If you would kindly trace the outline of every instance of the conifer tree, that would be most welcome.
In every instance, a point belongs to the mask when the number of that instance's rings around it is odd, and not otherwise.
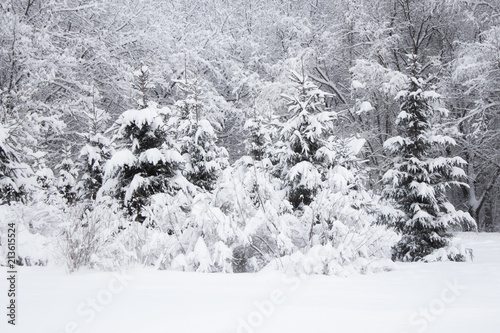
[[[105,181],[99,195],[109,194],[121,200],[123,205],[128,209],[128,213],[133,216],[139,221],[144,221],[144,216],[142,209],[149,203],[151,195],[159,193],[175,194],[180,188],[184,188],[187,182],[180,172],[184,165],[184,161],[174,141],[169,137],[166,122],[171,110],[167,107],[159,108],[151,101],[147,108],[136,110],[132,109],[125,112],[120,116],[116,123],[119,127],[116,133],[116,139],[122,146],[115,152],[105,166]]]
[[[104,173],[104,166],[107,160],[111,157],[112,151],[110,140],[103,134],[105,125],[109,117],[107,112],[97,107],[94,98],[95,94],[93,89],[93,94],[91,107],[91,111],[83,113],[87,119],[88,131],[82,135],[87,142],[80,152],[80,167],[83,173],[82,178],[78,185],[79,193],[80,197],[87,199],[95,200],[98,190],[102,185]]]
[[[176,105],[179,111],[176,127],[177,127],[177,136],[181,144],[181,153],[186,160],[185,175],[188,180],[193,184],[209,191],[213,189],[215,183],[221,172],[229,163],[227,149],[217,146],[217,136],[215,130],[210,121],[206,119],[206,108],[204,104],[204,97],[201,86],[198,79],[190,80],[186,79],[178,82],[184,94],[184,99],[177,101]]]
[[[141,64],[140,68],[134,72],[134,81],[132,87],[138,92],[140,98],[136,101],[141,109],[148,107],[149,97],[149,92],[152,87],[150,77],[150,72],[148,66]]]
[[[10,135],[7,126],[4,126],[0,121],[0,204],[8,203],[19,200],[26,194],[29,186],[29,179],[32,174],[31,168],[27,165],[21,162],[19,157],[10,140]]]
[[[392,226],[403,237],[393,248],[393,260],[416,261],[422,259],[437,249],[445,247],[450,243],[450,227],[466,224],[472,226],[476,224],[467,212],[457,211],[447,198],[446,189],[451,185],[465,185],[459,180],[465,178],[465,173],[460,167],[466,163],[461,157],[445,157],[445,148],[455,144],[451,137],[439,134],[436,122],[440,115],[446,115],[446,110],[437,108],[436,104],[441,96],[434,91],[426,89],[426,83],[420,76],[420,67],[414,55],[410,59],[412,63],[411,73],[406,90],[401,91],[397,96],[400,101],[400,112],[395,121],[400,134],[385,141],[384,148],[394,156],[391,169],[386,172],[383,178],[387,186],[383,193],[383,197],[393,202],[397,210],[384,210],[380,218],[380,222]],[[460,260],[464,257],[451,255],[450,260]]]
[[[271,140],[271,136],[269,130],[269,126],[266,122],[262,116],[256,116],[255,118],[247,120],[245,124],[245,129],[249,131],[249,135],[246,142],[247,150],[248,154],[256,161],[260,161],[266,156],[266,152],[270,149]]]
[[[63,158],[61,162],[57,166],[56,164],[56,169],[59,169],[59,176],[57,180],[56,186],[59,191],[69,204],[75,203],[76,197],[76,180],[78,176],[78,170],[75,165],[72,159],[72,150],[70,146],[65,146],[62,150],[62,154]]]
[[[321,179],[328,168],[333,166],[335,157],[334,141],[329,139],[332,134],[334,114],[326,110],[325,99],[329,94],[320,90],[315,84],[310,81],[306,75],[292,71],[290,78],[296,87],[297,94],[293,96],[283,95],[284,99],[288,102],[288,109],[291,115],[287,122],[282,126],[276,146],[270,154],[276,163],[275,170],[278,177],[284,180],[288,190],[288,199],[296,209],[302,204],[309,205],[320,185]]]

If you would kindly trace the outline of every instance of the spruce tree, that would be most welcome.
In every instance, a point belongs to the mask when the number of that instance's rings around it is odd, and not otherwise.
[[[252,119],[247,120],[244,127],[249,133],[248,138],[246,141],[246,146],[248,154],[256,161],[260,161],[266,157],[266,153],[270,148],[271,140],[271,136],[269,126],[266,122],[263,117],[257,116]]]
[[[70,146],[67,146],[62,149],[61,154],[63,157],[62,161],[54,168],[59,169],[59,175],[57,181],[56,186],[59,192],[69,204],[75,203],[76,197],[76,180],[78,177],[78,170],[75,165],[72,159],[72,150]]]
[[[184,173],[187,179],[193,184],[208,191],[212,190],[221,172],[229,163],[226,149],[217,145],[217,136],[215,130],[210,121],[206,120],[206,115],[207,111],[204,102],[204,97],[201,86],[197,79],[193,80],[178,81],[185,98],[176,102],[179,113],[176,126],[177,130],[177,136],[180,141],[181,147],[181,152],[186,161]]]
[[[9,204],[13,201],[21,200],[28,192],[29,185],[29,180],[32,175],[31,167],[21,162],[17,152],[14,146],[15,142],[12,143],[9,131],[9,127],[0,123],[0,204],[8,203]]]
[[[116,134],[116,139],[122,146],[115,152],[105,166],[105,182],[101,190],[101,194],[109,194],[121,200],[130,215],[135,216],[136,220],[143,221],[144,217],[142,210],[149,202],[151,195],[159,193],[175,194],[184,184],[185,180],[181,173],[184,161],[175,143],[169,135],[166,123],[171,110],[167,107],[158,108],[155,103],[150,102],[147,108],[136,110],[128,110],[121,115],[116,123],[119,127]]]
[[[91,108],[90,112],[84,112],[86,119],[88,128],[88,132],[80,135],[87,141],[85,145],[80,152],[80,161],[79,166],[83,174],[81,179],[77,186],[79,191],[79,196],[85,199],[95,200],[98,190],[102,187],[104,172],[104,166],[107,160],[111,157],[112,151],[110,140],[103,134],[105,125],[109,117],[107,112],[97,107],[94,100],[95,92],[93,88],[92,95],[93,93]]]
[[[294,96],[282,95],[288,104],[289,118],[282,126],[276,145],[270,155],[275,163],[275,175],[283,180],[288,189],[288,199],[295,209],[303,204],[309,205],[319,187],[326,170],[334,165],[335,154],[334,143],[331,139],[334,119],[334,114],[326,110],[325,99],[329,94],[320,90],[304,73],[300,74],[292,71],[290,78],[294,84],[297,92]]]
[[[81,162],[80,167],[83,172],[82,180],[78,183],[79,196],[85,199],[95,200],[97,193],[103,184],[104,170],[105,163],[112,156],[112,150],[110,140],[98,132],[96,135],[89,135],[87,144],[82,149],[80,153]]]
[[[134,81],[131,86],[137,91],[139,95],[139,99],[137,101],[140,109],[146,108],[150,99],[149,96],[149,92],[152,87],[150,76],[150,72],[148,66],[141,64],[139,69],[134,72]]]
[[[451,137],[438,134],[437,122],[440,115],[446,114],[446,110],[435,107],[441,96],[434,91],[426,89],[426,83],[420,76],[420,68],[415,57],[411,57],[412,65],[411,71],[412,75],[408,81],[407,89],[400,92],[397,97],[400,101],[400,112],[395,121],[400,135],[387,139],[384,144],[386,151],[393,155],[392,168],[385,173],[383,177],[386,187],[383,193],[383,197],[394,203],[396,210],[384,210],[380,218],[380,222],[392,226],[403,237],[393,248],[393,260],[418,261],[430,254],[435,250],[449,245],[451,236],[450,227],[466,224],[475,225],[474,221],[467,212],[457,211],[447,198],[446,189],[451,185],[464,185],[460,180],[466,176],[461,167],[466,162],[459,157],[445,157],[445,148],[455,144]],[[451,260],[464,259],[459,256],[450,255]]]

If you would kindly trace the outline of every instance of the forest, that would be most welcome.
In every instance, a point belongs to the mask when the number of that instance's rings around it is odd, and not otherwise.
[[[454,231],[500,232],[500,3],[496,0],[161,0],[0,0],[0,265],[6,266],[7,225],[15,224],[18,236],[17,264],[29,266],[63,262],[71,273],[82,267],[110,270],[137,265],[173,270],[205,272],[256,272],[271,265],[309,274],[338,274],[392,270],[395,261],[466,261],[471,255],[464,247],[450,242]]]

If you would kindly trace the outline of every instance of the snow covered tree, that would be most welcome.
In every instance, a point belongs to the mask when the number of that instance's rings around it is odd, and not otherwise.
[[[71,147],[67,146],[63,148],[62,153],[63,158],[61,162],[57,166],[56,164],[56,169],[59,169],[59,174],[58,178],[56,182],[56,186],[59,192],[66,200],[70,204],[75,203],[76,197],[76,180],[78,176],[78,170],[75,165],[71,157],[72,153]]]
[[[202,93],[202,88],[197,79],[191,81],[187,79],[179,84],[186,98],[175,102],[179,111],[179,115],[176,120],[177,136],[181,143],[181,152],[186,161],[186,166],[184,172],[186,177],[191,183],[209,191],[213,189],[214,184],[221,172],[228,164],[228,154],[225,148],[217,146],[217,135],[211,123],[206,118],[206,108],[204,104],[204,96]]]
[[[426,83],[420,76],[420,68],[415,56],[409,57],[412,63],[411,72],[413,76],[409,79],[408,86],[397,95],[401,103],[400,112],[397,117],[396,124],[400,135],[387,139],[383,147],[394,156],[393,165],[382,177],[387,185],[383,193],[383,197],[393,202],[396,209],[383,210],[379,222],[392,226],[403,238],[393,247],[393,260],[414,261],[420,260],[434,251],[449,245],[450,227],[463,225],[476,226],[469,214],[458,210],[447,200],[446,189],[451,185],[466,185],[459,181],[466,176],[461,167],[467,163],[461,157],[446,157],[444,148],[456,143],[451,137],[439,134],[436,123],[440,115],[445,115],[447,111],[435,106],[440,97],[435,91],[426,90]],[[451,255],[450,260],[461,260],[460,256]]]
[[[81,149],[80,158],[82,159],[81,166],[84,172],[81,180],[78,185],[81,197],[94,200],[103,183],[104,171],[105,162],[111,157],[112,151],[110,139],[99,133],[93,135],[89,135],[87,144]]]
[[[271,141],[271,134],[268,125],[260,115],[252,119],[247,120],[245,124],[245,129],[249,131],[249,135],[246,141],[247,151],[250,156],[256,161],[260,161],[266,156],[266,152],[270,149]]]
[[[19,200],[26,194],[33,184],[30,180],[32,173],[31,168],[26,164],[21,162],[13,146],[13,142],[8,142],[12,139],[7,126],[6,128],[0,121],[0,204],[8,203]]]
[[[135,90],[139,92],[140,97],[137,101],[141,109],[146,108],[148,104],[149,98],[149,91],[152,87],[149,68],[145,65],[141,65],[138,71],[134,71],[134,77],[135,81],[133,82],[132,86]]]
[[[291,116],[282,127],[276,145],[270,154],[276,163],[275,170],[277,174],[285,183],[288,188],[288,199],[296,209],[303,203],[307,205],[312,201],[326,170],[333,165],[335,156],[334,141],[329,139],[331,137],[335,115],[331,112],[327,111],[325,107],[325,97],[330,95],[322,91],[303,74],[292,71],[290,78],[295,85],[298,93],[294,96],[282,95],[288,103],[288,110]]]
[[[110,140],[103,135],[105,125],[109,117],[107,112],[97,107],[94,101],[94,90],[91,107],[91,112],[85,112],[84,114],[87,119],[88,132],[82,134],[86,141],[85,146],[81,149],[80,154],[81,161],[80,166],[83,172],[82,178],[78,185],[79,193],[80,197],[87,199],[95,200],[97,193],[103,182],[104,170],[105,163],[111,156],[112,150]]]
[[[144,218],[142,211],[143,207],[148,204],[150,198],[153,194],[160,193],[174,194],[178,189],[187,187],[187,183],[181,172],[184,165],[184,160],[173,140],[169,137],[166,121],[171,109],[166,107],[158,108],[155,104],[150,102],[147,108],[139,110],[128,110],[121,115],[116,122],[118,128],[116,134],[117,140],[121,141],[122,147],[112,155],[105,167],[105,181],[101,191],[102,195],[108,193],[121,200],[123,204],[128,210],[129,214],[134,216],[141,222]]]
[[[458,50],[458,55],[453,65],[453,71],[449,81],[450,89],[450,109],[456,118],[458,129],[461,135],[455,150],[468,161],[467,170],[469,188],[463,192],[463,201],[468,207],[468,211],[476,221],[480,230],[491,231],[500,230],[500,206],[497,201],[500,196],[500,138],[500,101],[498,93],[500,78],[498,69],[500,49],[500,27],[496,23],[492,28],[477,34],[477,41],[473,43],[462,43]],[[477,21],[483,23],[492,12],[485,13],[483,19]],[[496,2],[497,12],[500,8]]]

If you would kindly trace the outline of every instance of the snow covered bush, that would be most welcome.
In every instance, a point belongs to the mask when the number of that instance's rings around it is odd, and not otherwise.
[[[140,232],[146,228],[139,224],[139,229],[133,227],[137,224],[128,219],[117,202],[111,200],[106,203],[102,202],[91,205],[83,203],[69,207],[62,215],[60,226],[62,237],[59,250],[62,254],[69,271],[73,272],[83,267],[111,270],[119,269],[142,262],[143,243],[149,238]]]
[[[232,168],[224,172],[218,188],[214,193],[215,198],[214,202],[227,217],[229,222],[234,225],[231,246],[233,253],[233,271],[258,271],[273,259],[292,253],[300,246],[302,230],[299,221],[292,213],[292,208],[285,197],[286,193],[283,189],[281,182],[270,174],[272,166],[269,160],[256,161],[249,157],[243,157],[237,161]]]
[[[335,145],[335,166],[328,169],[317,193],[310,204],[303,207],[303,213],[299,216],[301,224],[306,231],[302,236],[304,245],[292,255],[280,259],[290,272],[310,274],[346,275],[356,272],[366,273],[394,269],[393,263],[387,259],[390,255],[390,250],[395,238],[394,233],[379,226],[375,226],[378,210],[374,194],[364,188],[364,174],[360,160],[356,157],[365,141],[353,138],[349,140],[338,140]],[[276,265],[278,261],[273,261],[272,266]]]
[[[403,236],[393,249],[393,260],[418,261],[430,254],[435,250],[449,245],[451,227],[465,225],[475,228],[475,222],[469,214],[456,209],[446,198],[446,189],[452,185],[467,186],[460,181],[465,178],[465,172],[460,168],[467,163],[462,158],[445,156],[445,148],[456,143],[452,138],[438,133],[438,129],[434,122],[438,121],[438,116],[446,114],[446,110],[437,108],[436,104],[440,97],[435,91],[425,89],[425,81],[418,76],[419,66],[414,57],[409,59],[413,62],[412,76],[409,80],[407,89],[400,92],[397,97],[401,103],[401,109],[396,121],[400,135],[387,139],[383,146],[393,157],[393,166],[385,173],[383,180],[387,184],[382,197],[394,203],[396,210],[383,210],[379,222],[391,226]],[[452,260],[461,260],[463,255],[451,256]]]
[[[41,200],[24,203],[13,203],[10,205],[0,205],[0,241],[0,260],[6,259],[6,253],[1,253],[4,249],[3,245],[7,244],[7,226],[10,222],[16,224],[17,234],[16,244],[17,256],[16,264],[21,266],[44,265],[57,263],[61,262],[57,247],[58,237],[60,234],[59,226],[60,222],[59,218],[61,213],[60,208],[54,205],[48,204]],[[0,266],[7,263],[0,262]]]
[[[298,225],[298,221],[291,213],[291,207],[284,198],[285,192],[279,189],[282,185],[268,173],[271,163],[267,160],[267,166],[248,157],[244,157],[236,162],[234,166],[224,170],[213,192],[201,192],[193,198],[183,196],[181,191],[175,196],[160,194],[153,196],[147,211],[147,218],[144,223],[154,220],[158,230],[162,232],[161,240],[164,250],[158,254],[158,259],[155,265],[160,268],[204,272],[239,272],[258,271],[271,260],[285,254],[290,254],[295,249],[292,239],[299,233],[291,225]]]

